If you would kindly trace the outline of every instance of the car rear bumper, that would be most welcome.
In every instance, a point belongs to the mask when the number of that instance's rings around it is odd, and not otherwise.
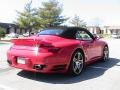
[[[61,58],[57,55],[55,55],[51,53],[40,53],[36,55],[32,53],[32,52],[25,55],[22,54],[24,53],[17,53],[9,51],[7,53],[7,62],[8,62],[10,66],[20,69],[30,71],[36,72],[47,73],[56,73],[58,72],[63,73],[67,71],[67,66],[68,66],[66,62],[64,61],[66,61],[64,57],[59,60]],[[24,59],[24,63],[22,63],[18,62],[18,58],[21,57]]]

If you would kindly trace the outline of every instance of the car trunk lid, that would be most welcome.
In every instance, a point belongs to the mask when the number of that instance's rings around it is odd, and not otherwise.
[[[16,39],[12,39],[12,43],[14,44],[12,48],[14,49],[21,50],[33,50],[31,51],[35,50],[34,51],[39,48],[40,52],[44,52],[53,51],[54,52],[55,50],[55,52],[60,49],[58,48],[53,44],[62,40],[60,37],[54,36],[50,36],[46,35],[48,36],[44,35],[46,36],[40,36],[38,37],[34,36],[27,38]]]

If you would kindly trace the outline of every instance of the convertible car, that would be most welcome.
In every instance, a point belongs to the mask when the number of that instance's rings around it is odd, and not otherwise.
[[[37,34],[33,36],[27,37],[20,39],[14,39],[11,41],[13,44],[7,53],[7,62],[8,62],[10,66],[24,70],[29,71],[44,73],[69,73],[73,75],[79,75],[82,71],[85,65],[89,64],[97,60],[105,61],[109,60],[109,49],[107,43],[98,39],[97,37],[93,35],[87,30],[83,28],[75,27],[55,27],[51,28],[48,28],[41,31]]]

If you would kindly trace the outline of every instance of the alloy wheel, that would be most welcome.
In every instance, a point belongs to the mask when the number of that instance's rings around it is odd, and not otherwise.
[[[103,52],[103,61],[107,61],[109,58],[109,50],[107,46],[105,46]]]
[[[80,74],[83,68],[84,63],[84,59],[82,53],[78,51],[74,54],[73,59],[73,64],[71,65],[73,65],[72,69],[73,67],[73,71],[76,75]]]

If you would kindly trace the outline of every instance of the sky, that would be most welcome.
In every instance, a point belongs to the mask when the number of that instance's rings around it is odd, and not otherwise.
[[[65,15],[66,17],[73,18],[75,14],[76,15],[77,15],[83,20],[90,26],[91,25],[107,25],[105,26],[109,25],[114,26],[120,25],[120,0],[58,0],[62,5],[63,6],[63,10],[62,15]],[[16,10],[18,11],[22,11],[24,7],[24,5],[30,0],[0,0],[0,22],[9,23],[11,23],[16,20],[17,16]],[[33,7],[37,7],[41,6],[41,2],[46,1],[48,0],[32,0],[33,2]]]

